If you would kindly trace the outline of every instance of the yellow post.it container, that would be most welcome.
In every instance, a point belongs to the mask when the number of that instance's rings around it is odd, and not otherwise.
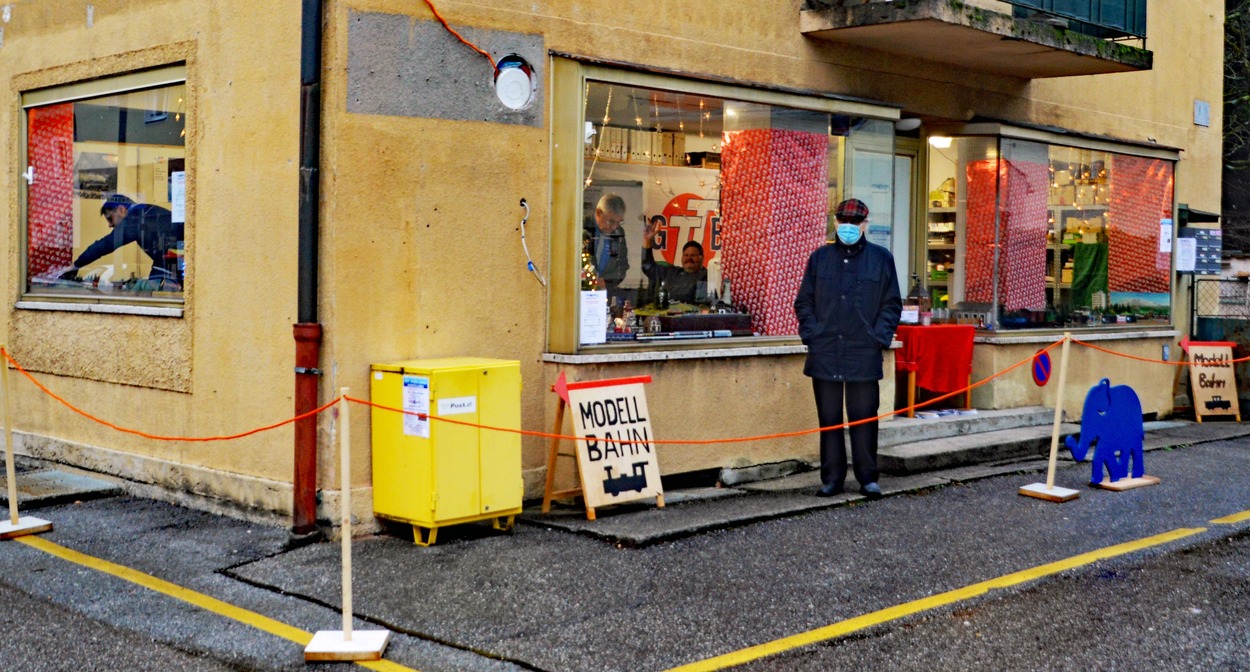
[[[464,357],[374,363],[371,378],[371,396],[373,403],[408,413],[373,407],[371,413],[374,514],[378,517],[412,524],[415,543],[424,546],[434,544],[438,527],[490,519],[497,529],[509,530],[522,507],[521,434],[484,428],[520,429],[520,361]]]

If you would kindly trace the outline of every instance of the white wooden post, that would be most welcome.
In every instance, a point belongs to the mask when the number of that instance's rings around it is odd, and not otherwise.
[[[1054,486],[1054,482],[1057,460],[1060,428],[1063,412],[1068,355],[1071,338],[1069,332],[1064,332],[1060,359],[1055,411],[1052,428],[1052,438],[1048,466],[1046,484],[1035,483],[1019,488],[1019,494],[1055,502],[1065,502],[1079,497],[1079,493],[1075,490]]]
[[[386,630],[359,631],[353,635],[352,625],[351,550],[351,487],[350,428],[348,399],[349,389],[344,387],[340,389],[339,422],[341,489],[340,501],[341,517],[342,597],[342,631],[318,631],[305,649],[305,661],[344,661],[379,660],[388,642],[390,633]]]
[[[0,343],[0,392],[3,396],[2,417],[4,428],[7,489],[9,520],[0,524],[0,540],[40,533],[52,530],[52,524],[48,521],[32,517],[20,517],[18,512],[15,461],[10,419],[11,395],[8,374],[7,352],[7,347]]]

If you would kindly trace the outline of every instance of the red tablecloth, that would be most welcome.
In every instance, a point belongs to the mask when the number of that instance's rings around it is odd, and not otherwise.
[[[896,352],[896,370],[901,371],[916,371],[915,386],[943,394],[967,387],[969,379],[975,326],[971,325],[941,325],[921,326],[899,325],[895,336],[902,344],[902,348]]]

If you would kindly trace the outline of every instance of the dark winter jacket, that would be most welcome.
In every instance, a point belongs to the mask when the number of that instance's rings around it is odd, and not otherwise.
[[[184,224],[172,222],[171,212],[164,208],[148,204],[134,204],[129,206],[125,217],[107,233],[83,251],[74,262],[74,267],[83,268],[129,243],[137,243],[147,256],[152,259],[152,270],[149,277],[153,279],[173,279],[182,282],[182,272],[176,254],[171,254],[184,239]]]
[[[652,248],[643,248],[641,268],[648,279],[652,290],[656,290],[662,282],[671,300],[690,304],[707,303],[707,271],[704,267],[693,273],[687,273],[682,265],[661,265],[656,263]]]
[[[799,334],[808,351],[804,374],[814,378],[836,381],[874,381],[883,378],[883,351],[889,348],[901,314],[902,302],[893,258],[888,249],[862,239],[849,247],[839,242],[821,246],[810,255],[794,305],[799,324]]]
[[[628,248],[623,227],[619,227],[610,234],[603,233],[598,227],[593,215],[585,219],[583,230],[583,251],[591,254],[591,258],[599,277],[603,280],[608,288],[613,288],[619,285],[625,277],[630,266],[628,258]],[[607,263],[601,267],[599,253],[601,246],[607,246]]]

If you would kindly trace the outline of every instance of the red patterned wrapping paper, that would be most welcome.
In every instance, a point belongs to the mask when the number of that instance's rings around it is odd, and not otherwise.
[[[33,277],[72,263],[73,193],[73,103],[65,103],[34,108],[28,110],[28,166],[33,169],[34,181],[28,186],[28,277]]]
[[[755,129],[725,133],[722,148],[722,208],[724,276],[730,282],[733,302],[745,304],[752,316],[752,330],[763,335],[795,335],[799,329],[793,306],[808,256],[825,241],[828,207],[828,139],[825,135],[786,130]]]
[[[1112,184],[1108,222],[1108,289],[1113,292],[1169,293],[1171,252],[1159,252],[1160,220],[1172,217],[1173,165],[1167,160],[1112,154],[1110,170]]]
[[[968,185],[965,284],[965,298],[969,302],[989,303],[993,302],[993,288],[995,236],[995,207],[1001,207],[997,238],[1000,245],[998,291],[1003,310],[1039,309],[1046,305],[1045,288],[1047,231],[1048,166],[1035,162],[986,159],[969,163],[967,170]],[[995,187],[1001,186],[1002,196],[996,200]]]

